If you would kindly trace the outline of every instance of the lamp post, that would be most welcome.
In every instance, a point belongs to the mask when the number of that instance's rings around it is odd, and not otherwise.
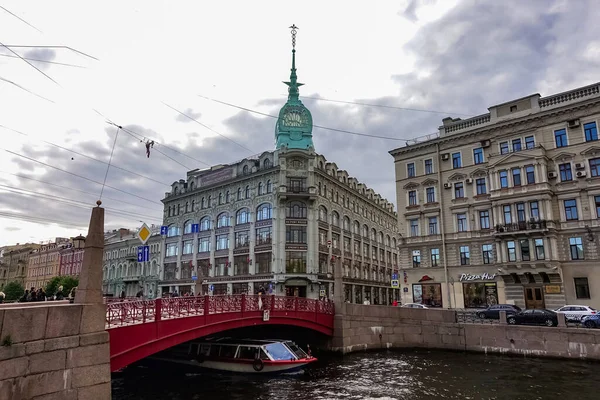
[[[86,239],[84,236],[80,235],[76,236],[78,237],[73,238],[73,245],[75,249],[82,249],[85,247],[85,243]]]

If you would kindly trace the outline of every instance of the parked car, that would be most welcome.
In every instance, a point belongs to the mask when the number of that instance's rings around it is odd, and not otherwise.
[[[597,310],[591,307],[582,305],[567,305],[555,310],[557,313],[561,313],[565,314],[565,319],[566,317],[567,322],[581,322],[583,316],[593,315],[597,314]]]
[[[528,309],[507,317],[507,323],[514,325],[520,324],[531,325],[535,325],[558,326],[558,319],[556,311],[545,309]]]
[[[402,308],[412,308],[427,309],[428,307],[422,304],[416,303],[408,303],[404,305],[402,305]]]
[[[505,311],[507,316],[515,314],[521,311],[521,310],[518,306],[506,304],[496,304],[498,305],[493,305],[482,311],[477,312],[477,316],[481,319],[500,319],[500,311]]]
[[[581,320],[581,325],[587,328],[600,328],[600,314],[596,313],[597,314],[583,316]]]

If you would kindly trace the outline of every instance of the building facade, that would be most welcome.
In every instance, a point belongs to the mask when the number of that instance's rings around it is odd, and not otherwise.
[[[189,171],[185,180],[176,181],[163,200],[164,206],[163,267],[159,284],[161,293],[222,294],[257,293],[261,288],[272,294],[316,298],[330,298],[335,290],[345,290],[347,301],[387,304],[400,295],[390,287],[390,280],[398,262],[396,214],[393,205],[314,151],[312,136],[312,115],[300,101],[293,48],[292,55],[292,70],[288,87],[288,100],[282,108],[275,128],[276,149],[232,164],[214,166],[209,169]],[[336,258],[341,259],[344,269],[344,288],[333,288],[333,266]]]
[[[31,252],[40,247],[40,245],[28,243],[26,244],[17,244],[13,246],[5,246],[0,251],[0,289],[4,287],[7,283],[15,281],[25,285],[28,272],[29,257]]]
[[[67,276],[78,277],[81,271],[82,266],[84,249],[76,249],[72,243],[68,243],[59,251],[60,255],[59,266],[59,276]]]
[[[32,287],[36,288],[45,288],[50,279],[59,275],[60,258],[61,250],[70,243],[68,238],[57,238],[54,242],[42,244],[31,252],[29,259],[26,275],[26,283],[25,287],[28,289]]]
[[[161,258],[161,246],[160,227],[151,227],[152,234],[147,243],[150,251],[149,261],[143,262],[138,262],[138,248],[141,244],[137,234],[126,229],[122,229],[106,234],[103,262],[103,291],[105,295],[117,297],[124,292],[127,297],[136,296],[141,290],[144,296],[151,299],[157,296],[158,282]]]
[[[394,158],[397,187],[398,223],[402,236],[401,276],[404,299],[440,307],[477,308],[496,303],[510,303],[529,308],[553,308],[567,304],[579,304],[600,307],[600,274],[598,270],[598,247],[600,228],[600,143],[597,138],[600,119],[600,84],[596,84],[545,97],[537,94],[490,107],[488,113],[465,120],[445,118],[435,138],[416,140],[390,152]]]

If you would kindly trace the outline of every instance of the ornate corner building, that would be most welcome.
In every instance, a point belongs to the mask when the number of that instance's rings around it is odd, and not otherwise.
[[[163,240],[163,257],[159,284],[161,293],[222,294],[256,293],[262,288],[266,293],[314,298],[333,295],[333,267],[336,259],[341,259],[344,270],[344,287],[334,290],[344,290],[347,301],[387,304],[400,293],[390,287],[390,280],[398,262],[396,214],[391,204],[314,151],[311,113],[301,102],[298,89],[302,84],[297,82],[294,45],[290,79],[286,84],[288,88],[288,100],[280,111],[275,130],[276,149],[232,164],[214,166],[209,169],[188,171],[186,179],[174,183],[164,199],[164,224],[167,228]]]
[[[394,158],[397,187],[398,221],[403,238],[401,279],[405,284],[402,299],[441,307],[476,308],[496,303],[510,303],[529,308],[552,308],[568,304],[579,304],[600,307],[600,274],[598,270],[598,247],[600,227],[600,143],[598,139],[598,125],[600,118],[600,83],[545,97],[537,94],[490,107],[488,113],[465,120],[445,118],[437,136],[421,141],[417,140],[389,152]]]

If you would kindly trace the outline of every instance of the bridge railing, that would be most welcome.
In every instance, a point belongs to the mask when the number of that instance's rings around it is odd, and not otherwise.
[[[107,303],[106,329],[124,326],[194,316],[254,312],[267,310],[271,312],[282,311],[334,315],[334,303],[328,300],[319,300],[296,297],[247,295],[219,295],[217,296],[198,296],[167,298],[151,300],[113,301]]]

